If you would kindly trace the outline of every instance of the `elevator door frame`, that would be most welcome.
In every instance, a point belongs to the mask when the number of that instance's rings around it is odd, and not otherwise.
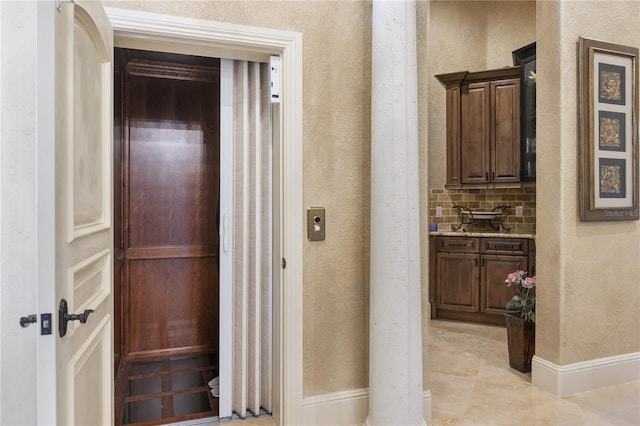
[[[281,112],[278,126],[281,130],[279,140],[274,140],[274,203],[279,214],[274,220],[274,263],[282,266],[275,269],[274,290],[274,369],[273,373],[274,389],[273,417],[277,424],[299,424],[303,422],[302,409],[302,317],[302,251],[303,247],[302,170],[302,37],[300,33],[201,20],[112,8],[105,8],[114,29],[114,41],[116,47],[264,62],[273,54],[281,57]],[[220,411],[221,417],[228,412],[221,401]]]

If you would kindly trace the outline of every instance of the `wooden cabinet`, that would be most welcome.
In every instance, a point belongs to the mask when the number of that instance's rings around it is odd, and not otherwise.
[[[470,285],[470,280],[478,281],[479,275],[479,259],[477,254],[479,247],[479,238],[440,237],[438,241],[438,250],[436,255],[438,275],[437,291],[438,305],[446,309],[457,311],[476,312],[480,297],[478,286]]]
[[[527,257],[523,256],[499,255],[481,255],[482,259],[482,273],[480,285],[480,312],[486,314],[499,315],[501,318],[505,311],[505,305],[514,295],[514,288],[506,286],[505,279],[508,274],[517,270],[527,270]]]
[[[520,185],[520,66],[496,70],[471,73],[465,71],[435,76],[446,87],[446,114],[447,172],[446,186],[450,188],[471,187],[479,188]]]
[[[514,294],[513,288],[507,287],[505,281],[506,275],[516,270],[529,270],[529,262],[530,250],[533,246],[533,241],[524,238],[465,237],[432,236],[431,241],[431,266],[430,283],[431,317],[495,324],[504,324],[504,307]]]

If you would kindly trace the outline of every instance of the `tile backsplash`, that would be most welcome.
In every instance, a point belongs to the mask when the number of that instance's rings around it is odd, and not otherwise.
[[[438,223],[438,231],[452,231],[462,222],[458,210],[453,207],[458,205],[472,209],[470,210],[489,211],[498,206],[507,205],[511,207],[503,213],[505,227],[510,228],[510,233],[516,233],[535,234],[536,228],[536,190],[534,186],[525,188],[511,189],[504,188],[494,189],[465,189],[449,190],[442,188],[432,188],[430,192],[430,207],[429,214],[431,223]],[[472,230],[491,230],[485,222],[473,226]],[[516,206],[521,206],[523,210],[523,217],[516,217]],[[436,217],[436,207],[442,207],[442,217]],[[500,232],[506,232],[502,228]],[[471,230],[467,224],[467,229]]]

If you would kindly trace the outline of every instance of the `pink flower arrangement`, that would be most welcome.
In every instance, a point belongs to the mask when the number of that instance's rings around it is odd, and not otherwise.
[[[511,311],[515,311],[520,313],[520,317],[528,321],[535,321],[535,309],[536,299],[535,295],[536,277],[527,277],[527,272],[519,270],[507,275],[506,282],[508,287],[515,286],[515,295],[506,305],[505,309]]]
[[[530,289],[530,288],[534,288],[536,284],[536,277],[534,276],[533,278],[529,277],[526,277],[523,281],[523,283],[522,283],[524,287]]]

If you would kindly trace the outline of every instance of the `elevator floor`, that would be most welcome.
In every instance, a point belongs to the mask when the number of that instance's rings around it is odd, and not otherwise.
[[[207,353],[202,354],[174,356],[126,362],[121,363],[118,382],[116,386],[116,425],[133,425],[140,426],[164,424],[180,421],[218,416],[218,398],[212,396],[208,383],[212,379],[218,376],[218,365],[217,354]]]

